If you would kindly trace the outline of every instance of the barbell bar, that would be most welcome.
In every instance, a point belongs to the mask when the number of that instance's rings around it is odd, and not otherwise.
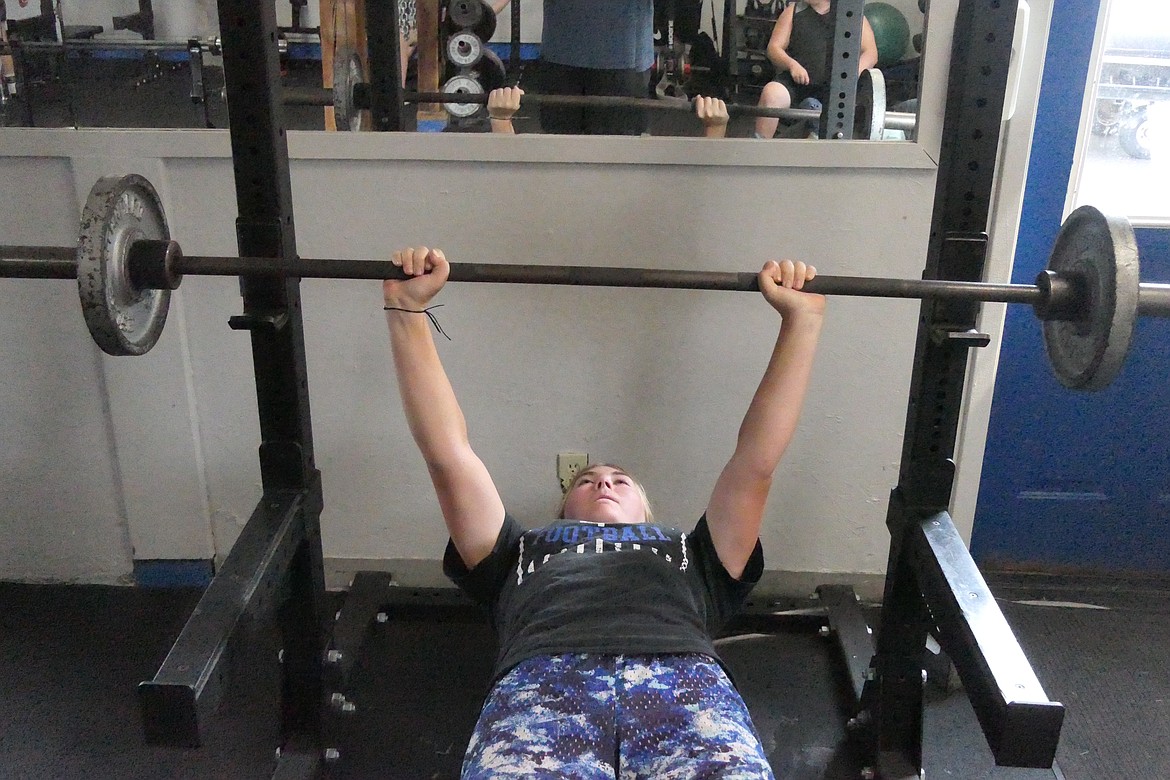
[[[521,104],[574,107],[617,108],[633,108],[655,110],[670,110],[693,111],[693,101],[680,98],[638,98],[618,96],[588,95],[568,95],[525,93],[521,99]],[[753,105],[729,103],[727,107],[729,116],[751,116],[790,119],[819,120],[822,112],[812,109],[790,108],[770,108]],[[488,95],[482,93],[444,92],[421,92],[417,93],[405,93],[405,103],[454,103],[487,105]],[[916,114],[901,112],[887,112],[884,126],[888,129],[913,129],[916,124]]]
[[[84,317],[97,344],[111,355],[140,355],[149,350],[161,335],[171,291],[178,288],[184,275],[263,276],[329,279],[403,279],[405,274],[389,260],[323,259],[184,255],[178,243],[171,240],[161,202],[151,183],[139,175],[101,178],[92,189],[83,210],[78,246],[0,246],[0,278],[77,279]],[[1043,323],[1046,348],[1056,376],[1067,388],[1100,390],[1111,382],[1125,361],[1137,316],[1170,317],[1170,284],[1140,282],[1138,255],[1132,229],[1124,218],[1108,217],[1089,205],[1074,210],[1061,229],[1045,269],[1033,284],[819,275],[804,286],[807,291],[829,295],[1030,304]],[[758,274],[637,268],[473,263],[451,263],[450,281],[471,282],[740,291],[758,291]]]
[[[148,39],[69,39],[62,41],[30,41],[11,39],[0,43],[0,53],[10,54],[20,50],[32,52],[56,52],[65,51],[88,52],[120,51],[167,52],[189,52],[197,45],[201,51],[216,56],[222,55],[222,37],[217,35],[213,37],[178,40]],[[281,34],[277,41],[279,54],[286,54],[290,44],[316,42],[318,36],[294,34]]]
[[[347,50],[343,59],[335,60],[333,88],[284,88],[282,102],[292,105],[334,106],[338,129],[357,128],[361,110],[370,108],[369,84],[361,81],[361,66],[354,53]],[[856,92],[853,137],[879,141],[885,129],[913,132],[918,124],[915,113],[887,111],[884,76],[879,69],[866,69],[859,74]],[[567,95],[524,93],[520,105],[545,105],[570,107],[625,108],[674,111],[693,111],[693,101],[680,98],[643,98],[624,96],[586,95]],[[404,92],[403,103],[426,104],[444,104],[452,116],[469,116],[488,102],[488,93],[476,79],[461,74],[448,80],[441,92]],[[743,104],[727,103],[729,116],[749,116],[796,120],[819,121],[823,110],[795,108],[774,108]],[[343,67],[340,62],[349,63],[349,67]]]
[[[884,76],[879,69],[865,69],[859,76],[856,92],[854,136],[878,141],[884,128],[911,132],[916,128],[917,118],[915,113],[885,111],[886,95]],[[625,96],[569,95],[526,93],[521,98],[521,104],[563,106],[568,107],[631,108],[655,110],[693,111],[693,101],[681,98],[640,98]],[[458,83],[458,87],[450,88],[446,85],[440,93],[406,93],[403,100],[408,103],[446,103],[451,114],[462,115],[469,113],[466,109],[456,112],[451,104],[469,107],[487,104],[488,96],[483,89],[467,91],[463,86],[468,83],[467,78],[458,78],[447,81],[449,86]],[[819,121],[825,109],[773,108],[749,104],[727,103],[728,116],[746,116],[813,121]]]
[[[322,279],[382,280],[407,278],[390,260],[216,256],[185,255],[176,241],[137,239],[126,250],[127,279],[136,289],[178,289],[183,276],[265,276]],[[758,275],[754,272],[719,272],[643,268],[451,262],[449,281],[462,282],[706,290],[720,291],[759,292]],[[1075,309],[1075,285],[1056,283],[1046,290],[1035,284],[1004,284],[962,281],[819,275],[805,285],[805,291],[838,296],[920,299],[949,299],[1026,304]],[[0,246],[0,278],[77,279],[79,265],[76,247]],[[1142,309],[1170,314],[1170,284],[1165,291],[1143,290]]]

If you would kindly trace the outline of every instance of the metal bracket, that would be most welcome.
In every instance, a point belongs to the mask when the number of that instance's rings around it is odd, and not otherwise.
[[[990,335],[973,329],[957,329],[939,325],[931,329],[931,341],[937,345],[949,344],[954,347],[964,349],[988,347],[990,341]]]
[[[268,313],[254,313],[238,315],[233,315],[229,320],[229,328],[233,330],[264,331],[275,333],[281,330],[288,324],[289,316],[286,310]]]

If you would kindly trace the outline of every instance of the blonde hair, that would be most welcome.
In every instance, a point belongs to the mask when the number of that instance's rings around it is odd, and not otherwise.
[[[560,499],[556,514],[556,519],[565,519],[565,509],[570,493],[586,475],[598,468],[609,468],[621,473],[629,478],[643,501],[645,520],[648,523],[653,521],[653,512],[648,494],[640,481],[619,465],[608,463],[595,463],[587,466],[579,471],[574,477]]]

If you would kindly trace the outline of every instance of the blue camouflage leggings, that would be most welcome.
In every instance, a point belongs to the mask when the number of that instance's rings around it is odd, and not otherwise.
[[[633,656],[588,654],[538,656],[520,663],[497,682],[484,705],[464,758],[462,779],[471,780],[500,777],[647,780],[694,780],[717,777],[726,780],[775,780],[745,704],[717,661],[699,654]]]

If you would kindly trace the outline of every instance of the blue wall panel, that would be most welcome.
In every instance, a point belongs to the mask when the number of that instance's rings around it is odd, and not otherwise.
[[[1064,390],[1049,371],[1038,321],[1026,307],[1011,307],[1006,322],[972,541],[972,553],[981,566],[1049,571],[1170,572],[1170,325],[1170,321],[1140,320],[1128,360],[1117,382],[1102,392],[1087,394]],[[1074,151],[1096,20],[1097,2],[1055,3],[1012,281],[1029,283],[1044,266],[1060,225]],[[1137,232],[1144,280],[1170,281],[1170,231],[1142,230]]]

